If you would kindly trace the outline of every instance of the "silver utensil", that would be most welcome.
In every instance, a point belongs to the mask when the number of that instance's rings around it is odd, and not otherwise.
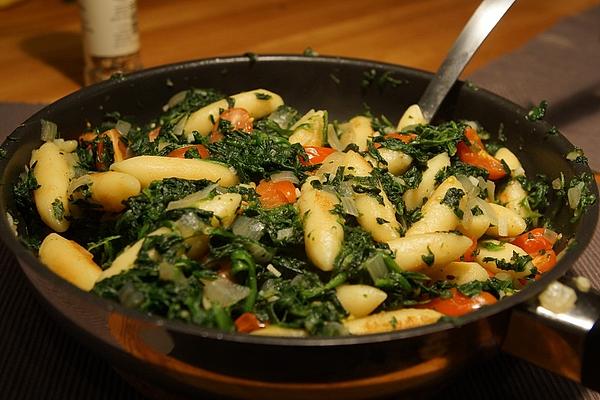
[[[426,122],[430,122],[450,89],[474,54],[492,30],[516,0],[484,0],[475,11],[454,43],[446,58],[429,84],[418,102]]]

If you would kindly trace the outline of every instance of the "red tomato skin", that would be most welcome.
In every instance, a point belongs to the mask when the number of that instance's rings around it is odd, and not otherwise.
[[[421,307],[435,310],[447,316],[456,317],[464,315],[474,311],[485,305],[495,304],[497,300],[494,296],[487,292],[482,292],[479,294],[472,297],[465,296],[455,288],[450,289],[452,296],[446,299],[436,298],[427,303],[422,305]]]
[[[483,145],[481,140],[474,129],[467,127],[465,130],[465,135],[468,140],[457,143],[457,154],[462,162],[484,169],[488,171],[488,178],[491,180],[497,180],[506,176],[506,172],[501,161],[495,158],[488,153]]]
[[[200,144],[196,145],[184,146],[174,150],[167,154],[167,157],[181,158],[185,158],[185,153],[189,150],[195,147],[202,159],[208,158],[209,154],[208,149],[204,146]]]
[[[512,243],[526,251],[530,255],[539,253],[542,250],[552,250],[553,244],[549,240],[544,237],[544,228],[536,228],[522,234],[513,240]]]
[[[293,183],[289,181],[281,181],[275,182],[262,180],[257,187],[256,191],[260,198],[261,205],[266,208],[274,208],[282,205],[295,203],[296,199],[296,189]]]
[[[308,157],[308,160],[300,160],[301,164],[305,166],[310,166],[320,164],[322,164],[326,157],[337,151],[335,149],[327,147],[313,146],[305,146],[304,149]]]

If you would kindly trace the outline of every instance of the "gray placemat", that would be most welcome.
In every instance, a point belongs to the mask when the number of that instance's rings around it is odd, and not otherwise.
[[[0,397],[19,399],[106,399],[136,399],[141,397],[117,375],[104,360],[83,347],[58,328],[36,301],[12,255],[0,243]],[[560,23],[515,52],[496,61],[468,78],[480,86],[491,90],[527,107],[545,98],[551,105],[547,119],[554,123],[576,144],[585,149],[594,168],[600,167],[600,131],[600,90],[600,6]],[[528,399],[591,399],[600,400],[600,394],[510,356],[502,354],[492,360],[466,370],[444,390],[438,399]],[[588,276],[596,288],[600,287],[600,274],[597,264],[600,259],[600,232],[597,230],[588,249],[574,266],[575,273]],[[38,110],[40,105],[0,103],[0,140],[29,115]]]

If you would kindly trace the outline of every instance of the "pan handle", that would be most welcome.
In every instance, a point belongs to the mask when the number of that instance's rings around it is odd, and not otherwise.
[[[501,348],[506,352],[582,384],[591,389],[600,391],[600,292],[593,289],[585,291],[579,289],[573,280],[566,278],[563,283],[575,290],[577,297],[575,305],[570,311],[563,313],[555,313],[541,306],[537,296],[512,312],[508,330]]]

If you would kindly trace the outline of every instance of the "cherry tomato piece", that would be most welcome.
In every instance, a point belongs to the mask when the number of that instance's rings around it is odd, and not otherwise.
[[[472,297],[467,296],[459,292],[456,288],[450,289],[452,296],[446,299],[440,298],[436,298],[421,307],[425,308],[432,309],[448,316],[461,316],[474,311],[486,305],[490,305],[496,303],[497,299],[491,294],[487,292],[480,292],[479,294]]]
[[[263,207],[268,208],[274,208],[282,205],[295,203],[296,199],[296,189],[293,183],[289,181],[281,181],[275,182],[262,180],[259,184],[256,189],[257,194],[260,196],[260,201]]]
[[[457,152],[461,161],[470,165],[485,169],[488,173],[488,178],[491,180],[497,180],[506,176],[506,172],[501,161],[495,158],[488,153],[482,143],[477,133],[474,129],[467,127],[465,133],[468,142],[462,141],[457,144]]]
[[[238,332],[249,333],[265,326],[265,324],[260,322],[254,313],[249,312],[245,312],[238,317],[235,321],[235,325]]]
[[[203,145],[197,145],[184,146],[176,149],[167,154],[168,157],[181,158],[185,158],[185,154],[191,149],[195,148],[202,159],[208,158],[209,154],[208,149]]]
[[[308,157],[308,160],[301,160],[301,164],[306,166],[313,165],[322,164],[326,157],[335,152],[336,150],[332,148],[327,147],[311,146],[305,146],[304,149]]]

